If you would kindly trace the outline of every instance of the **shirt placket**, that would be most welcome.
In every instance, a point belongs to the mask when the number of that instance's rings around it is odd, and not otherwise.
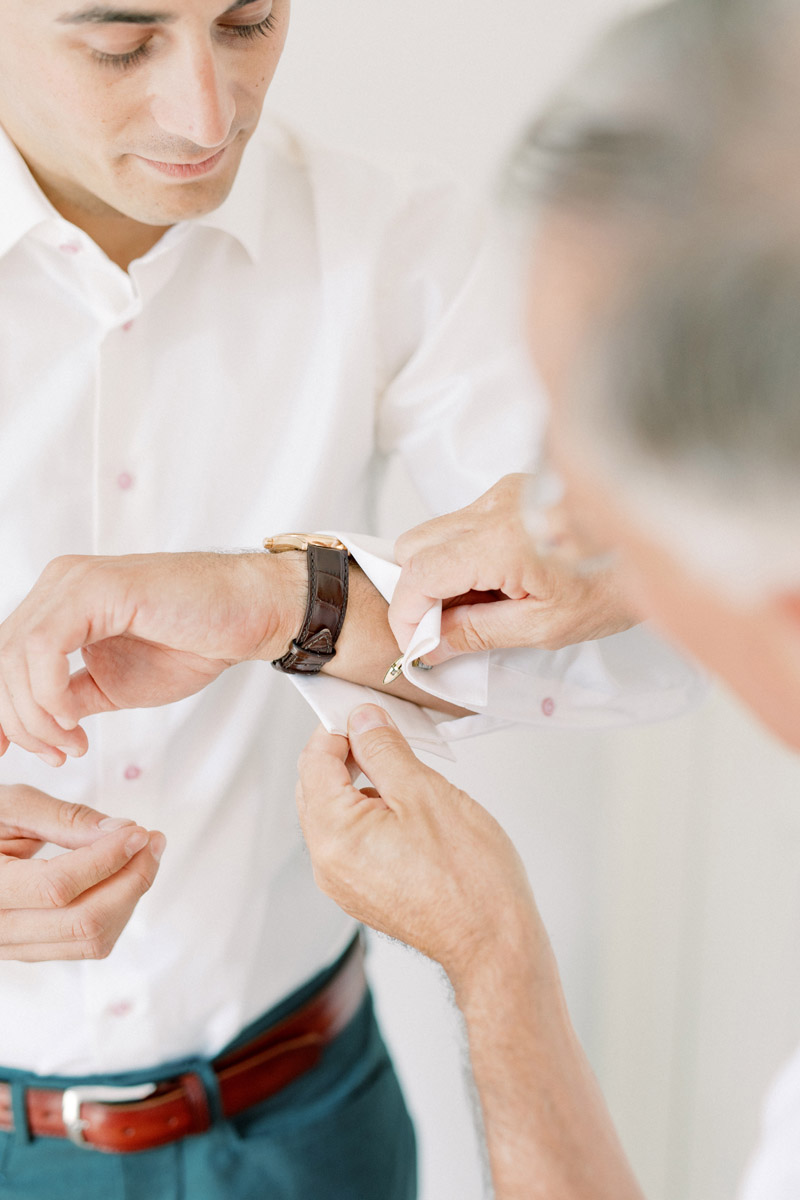
[[[102,258],[87,279],[87,293],[102,329],[98,343],[94,385],[93,458],[93,550],[100,555],[117,555],[149,549],[147,538],[158,523],[154,521],[152,475],[157,468],[156,453],[144,453],[148,404],[153,403],[146,386],[153,341],[144,331],[147,296],[135,274],[122,272]],[[157,1016],[147,987],[147,940],[134,912],[108,964],[86,963],[85,1000],[96,1054],[107,1061],[124,1060],[133,1028],[142,1059],[157,1062],[160,1057]],[[156,712],[125,712],[94,724],[91,750],[97,757],[98,807],[112,815],[129,817],[151,828],[158,805],[157,786],[161,753]]]

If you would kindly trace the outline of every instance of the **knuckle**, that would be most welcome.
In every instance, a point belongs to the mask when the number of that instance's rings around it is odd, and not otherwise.
[[[397,733],[389,727],[380,727],[370,731],[365,735],[368,752],[371,757],[388,757],[397,755],[399,749]]]
[[[86,805],[64,801],[60,803],[59,814],[59,822],[69,828],[78,828],[95,819],[96,815],[95,811]]]
[[[459,629],[461,643],[464,650],[469,653],[482,652],[489,648],[486,634],[476,626],[468,610]]]
[[[114,944],[114,940],[110,937],[106,936],[79,943],[81,950],[81,957],[88,960],[102,960],[107,958],[110,954]]]
[[[424,566],[421,554],[417,551],[408,554],[403,565],[403,572],[407,582],[416,582],[424,573]]]
[[[52,582],[59,579],[71,569],[76,562],[80,561],[80,556],[70,555],[60,555],[49,561],[44,568],[40,576],[40,581],[45,582]]]
[[[142,870],[134,870],[130,872],[130,883],[129,890],[136,902],[146,894],[152,885],[155,876],[149,874]]]
[[[90,908],[86,908],[75,915],[70,932],[70,938],[79,948],[81,957],[96,960],[107,958],[116,940],[112,932],[108,927],[104,916],[100,911]]]
[[[40,907],[51,908],[64,908],[72,902],[78,892],[75,883],[65,871],[57,870],[44,873],[37,882],[37,897]]]
[[[413,531],[407,531],[399,536],[394,545],[394,554],[396,562],[402,567],[405,567],[413,552],[413,547],[415,543],[416,539]]]

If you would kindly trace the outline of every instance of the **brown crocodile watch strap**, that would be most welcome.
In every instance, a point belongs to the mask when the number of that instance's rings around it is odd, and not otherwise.
[[[302,628],[285,655],[272,662],[272,666],[285,673],[317,674],[335,655],[335,644],[343,625],[347,606],[349,573],[347,551],[308,543],[307,551],[309,587],[307,608]]]

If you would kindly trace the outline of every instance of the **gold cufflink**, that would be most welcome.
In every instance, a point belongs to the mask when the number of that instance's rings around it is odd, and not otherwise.
[[[402,673],[402,666],[404,655],[402,655],[392,663],[388,669],[383,679],[384,685],[391,685]],[[424,670],[431,670],[432,666],[424,662],[420,657],[411,662],[412,667]]]

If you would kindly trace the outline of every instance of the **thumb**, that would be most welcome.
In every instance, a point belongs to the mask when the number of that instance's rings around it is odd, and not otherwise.
[[[111,818],[87,806],[58,800],[32,787],[22,786],[5,788],[0,803],[0,821],[7,831],[15,831],[18,836],[31,837],[70,849],[89,845],[107,833],[135,822],[121,818]]]
[[[458,606],[445,610],[442,615],[440,643],[435,649],[425,654],[425,660],[431,667],[463,654],[475,653],[497,648],[528,646],[530,634],[530,607],[525,600],[506,599]]]
[[[389,798],[405,791],[405,786],[410,778],[427,770],[417,757],[386,711],[378,705],[368,704],[357,708],[349,715],[348,732],[352,755],[360,769],[375,786],[387,804],[391,806]]]

